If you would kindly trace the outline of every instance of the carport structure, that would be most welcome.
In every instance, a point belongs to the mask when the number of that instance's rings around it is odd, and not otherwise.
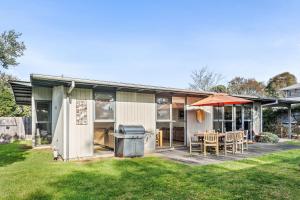
[[[264,107],[275,108],[285,108],[287,109],[288,123],[288,137],[291,138],[292,136],[292,109],[293,105],[295,105],[300,104],[300,101],[296,100],[295,100],[284,98],[277,99],[273,98],[264,98],[263,101],[264,102],[262,105],[263,109]],[[261,124],[262,127],[263,125],[263,121]],[[260,119],[263,120],[263,117]],[[263,130],[263,127],[262,128],[261,130]]]

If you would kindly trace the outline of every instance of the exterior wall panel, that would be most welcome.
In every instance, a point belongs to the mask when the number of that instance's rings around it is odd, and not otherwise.
[[[64,157],[64,153],[63,148],[64,143],[63,139],[64,133],[64,126],[67,126],[65,125],[63,116],[65,111],[64,104],[64,100],[66,97],[65,92],[65,88],[62,86],[55,86],[57,87],[53,87],[52,107],[52,137],[53,135],[52,141],[52,145],[57,149],[60,154]]]
[[[72,159],[76,158],[93,156],[93,128],[94,124],[93,115],[93,93],[91,89],[87,89],[75,88],[72,92],[69,101],[69,127],[68,132],[69,138],[68,136],[69,145],[68,143],[69,158]],[[87,125],[78,125],[76,122],[76,100],[85,100],[87,103]]]
[[[187,145],[189,145],[189,139],[191,135],[198,132],[199,131],[204,132],[207,130],[212,130],[213,128],[213,107],[209,106],[202,107],[202,108],[205,112],[205,119],[204,121],[200,123],[197,119],[195,110],[188,110],[187,113]],[[190,105],[201,99],[202,98],[188,97],[187,100],[187,104]]]
[[[33,87],[32,92],[33,97],[34,95],[35,100],[46,100],[51,101],[52,99],[52,88],[44,87]]]
[[[143,125],[148,133],[145,138],[145,152],[153,152],[155,149],[155,127],[156,129],[155,116],[156,110],[155,103],[155,95],[153,94],[138,93],[128,92],[116,92],[116,128],[119,124],[132,125]]]
[[[261,117],[262,119],[261,112],[261,103],[257,102],[254,102],[253,109],[253,131],[257,134],[261,132]]]

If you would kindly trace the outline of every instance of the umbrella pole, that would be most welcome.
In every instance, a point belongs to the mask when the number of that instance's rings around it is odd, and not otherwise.
[[[219,112],[220,114],[219,110],[220,106],[218,103],[218,125],[220,121],[219,116],[220,118]],[[220,129],[219,131],[221,131]],[[222,130],[222,127],[221,128]]]

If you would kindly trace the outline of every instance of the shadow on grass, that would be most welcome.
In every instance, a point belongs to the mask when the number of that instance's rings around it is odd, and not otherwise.
[[[25,200],[49,200],[53,199],[52,195],[48,194],[43,191],[39,190],[35,191],[35,192],[30,194]]]
[[[300,157],[298,156],[289,160],[285,157],[278,156],[276,161],[271,163],[264,163],[253,161],[247,161],[243,164],[250,164],[254,166],[240,169],[229,170],[228,166],[216,165],[193,167],[155,158],[117,160],[111,161],[110,165],[104,167],[101,163],[97,163],[87,166],[88,170],[79,170],[63,176],[50,184],[62,199],[169,199],[295,199],[300,191],[300,175],[294,171],[295,165],[300,162]],[[287,168],[288,172],[293,172],[296,174],[286,174],[281,171],[282,167]],[[232,165],[239,163],[233,162]]]
[[[27,145],[18,143],[19,142],[14,142],[16,143],[4,144],[0,144],[0,167],[1,167],[12,164],[16,162],[22,161],[24,160],[28,150],[32,148],[31,147]]]

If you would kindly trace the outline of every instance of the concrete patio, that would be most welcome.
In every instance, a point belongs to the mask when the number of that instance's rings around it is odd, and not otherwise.
[[[263,155],[269,153],[287,150],[294,149],[300,149],[300,145],[295,145],[284,142],[280,142],[277,144],[263,143],[259,143],[249,144],[248,150],[245,150],[243,154],[239,153],[234,154],[228,153],[226,157],[222,151],[219,156],[209,154],[205,157],[202,153],[197,153],[193,152],[190,156],[188,149],[184,148],[168,150],[157,152],[155,154],[156,156],[160,156],[168,159],[173,160],[187,164],[204,165],[220,163],[226,161],[240,160],[251,157],[255,157]]]

